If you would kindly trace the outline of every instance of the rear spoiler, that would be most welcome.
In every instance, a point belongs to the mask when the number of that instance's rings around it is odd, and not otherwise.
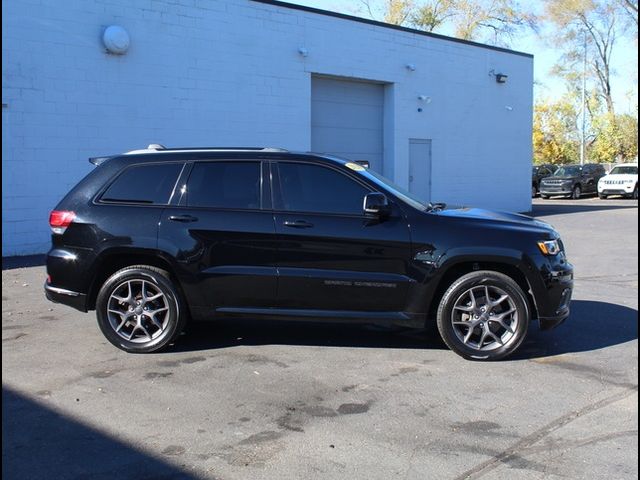
[[[114,157],[112,156],[103,156],[99,157],[90,157],[89,160],[90,163],[96,166],[99,166],[106,161]]]

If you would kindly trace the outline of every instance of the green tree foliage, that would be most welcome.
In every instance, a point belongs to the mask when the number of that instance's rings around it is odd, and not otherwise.
[[[579,116],[575,104],[569,97],[566,96],[557,101],[541,101],[534,106],[533,137],[534,162],[558,164],[575,163],[579,160],[579,147],[580,141],[578,135],[577,123]]]
[[[589,160],[597,162],[631,161],[638,156],[638,123],[637,116],[626,114],[614,115],[606,113],[594,118],[593,122],[594,128],[597,133],[589,151]]]

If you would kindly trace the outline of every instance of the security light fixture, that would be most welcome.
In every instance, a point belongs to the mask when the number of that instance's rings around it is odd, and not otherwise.
[[[112,25],[107,27],[103,33],[102,39],[108,53],[118,55],[122,55],[126,53],[130,45],[130,38],[128,32],[122,27],[118,25]]]
[[[431,97],[430,97],[426,95],[419,95],[417,99],[428,104],[429,103],[431,103]]]
[[[496,73],[498,74],[495,74],[496,82],[502,84],[506,83],[507,81],[508,75],[500,73]]]
[[[416,68],[415,64],[412,64],[410,63],[406,65],[406,68],[410,71],[415,71],[416,69]]]
[[[301,56],[306,57],[307,57],[309,53],[307,48],[303,47],[299,47],[298,50],[298,52]]]

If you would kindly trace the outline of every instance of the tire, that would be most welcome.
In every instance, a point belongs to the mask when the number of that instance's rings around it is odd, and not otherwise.
[[[607,195],[599,193],[598,196],[601,199],[607,199],[608,197]]]
[[[120,270],[109,277],[100,289],[96,301],[96,313],[99,326],[105,337],[115,346],[130,353],[148,353],[158,351],[175,341],[185,326],[187,313],[181,294],[170,278],[168,272],[155,267],[144,265],[134,265]]]
[[[525,339],[530,321],[530,310],[524,293],[517,283],[510,277],[501,273],[492,271],[477,271],[465,275],[456,280],[445,292],[439,305],[437,316],[438,329],[443,340],[452,351],[466,359],[473,360],[497,360],[502,359],[513,353]],[[473,329],[464,323],[473,323]],[[485,302],[489,291],[489,302]],[[501,303],[494,303],[504,297]],[[471,290],[474,300],[470,299]]]
[[[576,200],[580,199],[582,193],[581,188],[579,185],[576,185],[573,189],[572,193],[570,198]]]
[[[540,194],[540,196],[541,198],[547,200],[545,199],[549,199],[549,196],[548,195]]]
[[[534,198],[535,198],[537,194],[537,189],[535,185],[532,185],[531,195],[533,199]]]
[[[637,184],[632,194],[631,198],[635,199],[636,201],[638,198],[638,187]]]

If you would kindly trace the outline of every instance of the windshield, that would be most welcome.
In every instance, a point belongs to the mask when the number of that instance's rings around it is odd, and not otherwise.
[[[385,177],[371,170],[367,169],[360,172],[363,175],[378,185],[379,185],[390,191],[402,200],[414,207],[420,210],[424,210],[429,208],[428,204],[405,189],[395,184]]]
[[[638,167],[636,166],[616,166],[610,173],[610,175],[624,174],[633,175],[637,175],[638,173]]]
[[[562,167],[559,167],[552,176],[576,176],[580,175],[582,168],[583,167],[577,166],[566,166]]]

